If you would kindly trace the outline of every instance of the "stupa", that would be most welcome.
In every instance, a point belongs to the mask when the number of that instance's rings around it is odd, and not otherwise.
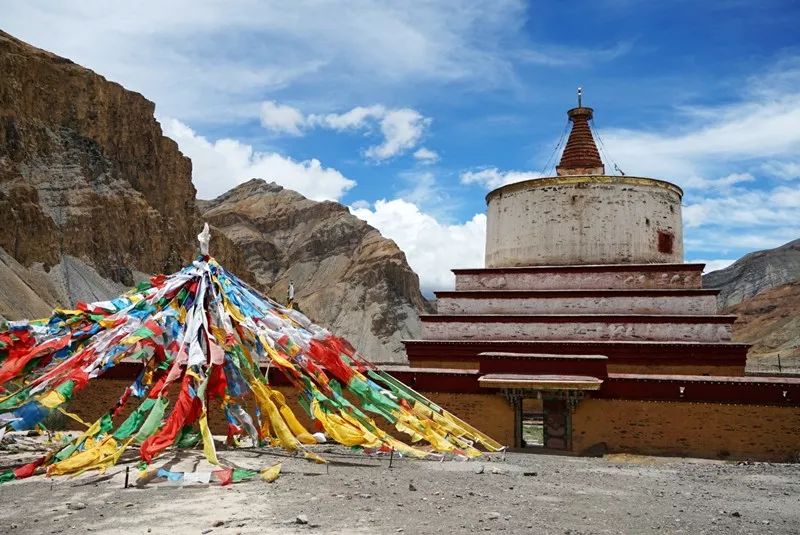
[[[608,370],[614,372],[743,375],[748,345],[731,342],[731,331],[735,316],[717,314],[716,291],[701,288],[702,264],[684,264],[681,211],[682,189],[671,183],[654,178],[607,175],[590,129],[593,109],[579,105],[567,112],[573,126],[554,176],[508,184],[487,194],[487,226],[484,269],[455,269],[455,291],[437,292],[437,314],[423,316],[422,339],[405,342],[411,366],[479,368],[480,353],[497,352],[608,356]],[[526,371],[532,365],[522,354],[510,369]]]
[[[607,174],[592,133],[593,109],[582,105],[579,94],[578,106],[568,111],[571,131],[554,176],[512,183],[487,194],[487,226],[484,268],[455,269],[455,290],[437,292],[436,313],[422,316],[421,338],[405,342],[409,366],[392,373],[446,403],[456,413],[515,447],[531,446],[534,426],[541,426],[539,447],[570,453],[622,452],[786,461],[800,452],[800,378],[744,376],[748,345],[731,340],[735,316],[718,314],[716,291],[702,288],[703,263],[684,263],[680,187],[662,179]]]

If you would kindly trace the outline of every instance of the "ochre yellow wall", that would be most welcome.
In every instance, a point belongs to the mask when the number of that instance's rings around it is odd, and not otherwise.
[[[532,397],[528,398],[522,398],[522,409],[523,413],[541,413],[543,410],[543,404],[541,399]]]
[[[514,415],[513,410],[505,398],[496,394],[471,394],[431,393],[421,392],[428,398],[503,444],[509,445],[513,444],[514,428]],[[76,414],[90,424],[111,408],[130,382],[126,380],[106,379],[99,379],[91,382],[90,387],[80,392],[65,408]],[[296,402],[296,392],[292,387],[276,387],[283,393],[296,416],[313,433],[312,423],[303,410]],[[212,433],[224,435],[227,431],[226,421],[220,408],[211,408],[209,416]],[[115,424],[119,424],[138,404],[134,398],[120,417],[115,418]],[[66,428],[79,430],[80,426],[71,420],[65,418]],[[404,436],[395,430],[391,430],[385,425],[380,426],[399,438]]]
[[[609,452],[623,452],[647,454],[780,461],[791,460],[800,450],[800,408],[748,405],[584,399],[572,414],[573,450],[578,453],[600,442],[606,443]]]
[[[515,414],[511,405],[504,396],[497,394],[466,394],[433,392],[429,393],[422,393],[443,408],[449,411],[505,446],[513,447],[514,439]]]

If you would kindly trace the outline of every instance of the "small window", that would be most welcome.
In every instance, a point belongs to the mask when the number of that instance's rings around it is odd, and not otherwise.
[[[671,254],[673,253],[674,241],[674,235],[670,232],[658,230],[658,250],[660,253]]]

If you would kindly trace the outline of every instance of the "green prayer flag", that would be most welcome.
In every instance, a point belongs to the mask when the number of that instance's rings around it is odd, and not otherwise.
[[[122,440],[129,438],[133,433],[137,432],[145,420],[147,412],[152,408],[155,403],[155,399],[147,398],[140,406],[135,409],[113,434],[113,439]]]
[[[193,426],[189,425],[183,427],[179,435],[174,444],[179,448],[190,448],[196,446],[202,438],[200,433],[193,429]]]
[[[305,394],[306,393],[302,393],[297,399],[298,403],[309,416],[313,416],[311,410],[311,408],[310,403]]]
[[[256,476],[258,472],[239,468],[233,468],[232,479],[234,483],[243,481],[252,478]]]
[[[69,380],[59,385],[55,390],[58,392],[63,396],[64,396],[65,400],[70,400],[73,395],[75,384],[74,380]]]
[[[364,409],[382,416],[393,423],[397,420],[392,414],[393,411],[399,410],[399,406],[388,397],[379,395],[368,383],[360,379],[354,377],[350,382],[349,386],[351,391],[357,395],[361,401],[361,405]]]
[[[20,391],[0,403],[0,411],[6,411],[17,406],[27,399],[29,393],[29,389],[27,388]]]
[[[136,291],[138,292],[142,292],[152,287],[152,285],[148,280],[144,280],[144,281],[139,282],[137,286],[136,287]]]
[[[342,393],[342,389],[341,384],[340,382],[334,379],[329,380],[329,385],[334,392],[341,397]]]
[[[56,461],[60,461],[65,459],[72,455],[77,449],[79,445],[78,443],[73,443],[75,444],[70,444],[66,446],[55,455]]]
[[[153,336],[154,336],[154,332],[152,331],[148,328],[144,326],[143,326],[135,330],[132,334],[131,332],[131,336],[137,336],[143,338],[149,338]]]
[[[99,436],[107,434],[113,429],[113,422],[112,418],[111,413],[105,413],[101,418],[100,424],[100,428],[96,436]]]
[[[160,426],[169,402],[168,398],[158,398],[144,422],[135,437],[136,443],[141,443],[157,431]]]

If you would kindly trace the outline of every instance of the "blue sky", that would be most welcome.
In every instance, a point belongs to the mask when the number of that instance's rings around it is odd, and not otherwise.
[[[501,184],[553,172],[545,166],[566,122],[566,110],[575,104],[575,88],[582,85],[608,155],[627,173],[662,178],[683,186],[686,258],[719,267],[749,251],[775,246],[800,236],[800,41],[796,27],[800,4],[787,1],[656,2],[627,0],[552,2],[374,2],[314,3],[146,1],[111,9],[101,2],[46,3],[1,1],[3,29],[33,44],[65,56],[153,100],[165,132],[194,160],[194,181],[200,197],[209,198],[253,176],[273,180],[315,199],[340,200],[403,248],[427,291],[452,285],[449,268],[482,266],[485,193]]]

